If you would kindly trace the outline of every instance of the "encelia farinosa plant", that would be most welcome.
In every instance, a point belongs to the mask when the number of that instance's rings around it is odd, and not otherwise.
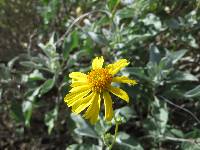
[[[191,150],[200,150],[200,37],[200,0],[108,0],[104,1],[90,0],[85,1],[71,0],[41,0],[37,1],[29,0],[0,0],[0,103],[0,149],[17,149],[21,150],[28,149],[105,150]]]
[[[78,114],[85,110],[86,110],[84,114],[84,118],[89,119],[90,123],[94,124],[98,121],[98,117],[100,109],[101,103],[102,98],[103,98],[105,110],[105,120],[107,121],[111,121],[113,117],[113,113],[112,100],[110,94],[111,93],[117,96],[122,99],[128,103],[129,101],[129,97],[127,93],[123,90],[117,87],[112,86],[112,82],[122,83],[126,83],[132,85],[134,85],[138,83],[134,80],[132,80],[125,76],[115,76],[122,68],[126,67],[129,63],[126,59],[121,59],[116,62],[112,64],[110,64],[103,68],[104,58],[102,57],[96,57],[92,62],[92,70],[88,73],[87,74],[80,72],[73,72],[69,74],[69,77],[73,79],[71,85],[72,89],[68,92],[71,92],[65,96],[64,100],[70,108],[71,106],[72,108],[72,112]]]

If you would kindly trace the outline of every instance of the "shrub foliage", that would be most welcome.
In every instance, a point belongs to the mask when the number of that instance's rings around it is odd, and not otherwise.
[[[129,86],[124,86],[130,97],[130,102],[128,106],[113,97],[115,113],[120,122],[119,131],[113,149],[141,150],[146,149],[178,149],[189,150],[200,149],[199,111],[200,89],[199,81],[200,75],[199,30],[200,26],[199,1],[175,0],[109,0],[105,1],[89,0],[82,1],[70,0],[59,1],[55,0],[41,0],[37,7],[37,12],[41,20],[41,24],[36,33],[36,39],[32,45],[30,38],[25,53],[18,55],[9,61],[0,65],[0,111],[2,123],[2,129],[6,128],[12,132],[14,144],[22,149],[22,145],[16,143],[15,138],[23,143],[28,139],[29,143],[36,143],[35,148],[42,148],[45,143],[49,144],[48,148],[66,148],[70,150],[89,149],[104,149],[113,139],[115,122],[107,123],[104,119],[102,113],[99,117],[99,121],[94,127],[80,116],[72,114],[70,109],[64,104],[63,99],[69,88],[70,81],[68,76],[69,72],[78,71],[87,72],[90,68],[91,60],[96,56],[104,56],[107,63],[124,57],[130,61],[130,66],[119,73],[128,76],[138,81],[138,85],[133,87]],[[2,135],[1,147],[12,147],[13,145]],[[4,1],[0,1],[0,6],[8,5]]]

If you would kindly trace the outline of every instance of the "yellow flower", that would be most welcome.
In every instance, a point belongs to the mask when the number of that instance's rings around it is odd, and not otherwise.
[[[71,87],[73,88],[69,91],[70,93],[65,96],[64,100],[70,108],[71,107],[72,107],[72,111],[77,114],[78,114],[85,110],[86,109],[84,116],[87,120],[88,118],[93,125],[97,122],[101,104],[101,99],[103,98],[105,110],[105,119],[108,121],[112,120],[113,114],[112,100],[109,93],[112,93],[127,102],[129,102],[129,97],[127,93],[123,90],[117,87],[113,87],[111,84],[112,82],[125,83],[132,85],[134,85],[138,83],[134,80],[132,80],[127,77],[123,76],[115,76],[122,68],[126,67],[129,63],[126,59],[121,59],[116,62],[112,64],[110,64],[104,68],[103,67],[104,60],[103,57],[97,57],[93,60],[92,65],[92,69],[89,73],[85,74],[80,72],[73,72],[69,74],[69,77],[72,78],[72,82]]]

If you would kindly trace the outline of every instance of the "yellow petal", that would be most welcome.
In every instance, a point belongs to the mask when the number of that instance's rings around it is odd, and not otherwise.
[[[97,58],[93,59],[92,64],[92,68],[93,70],[96,69],[102,68],[104,62],[104,58],[102,56],[100,57],[95,57]]]
[[[94,109],[94,112],[90,119],[90,123],[93,124],[94,124],[98,121],[98,117],[100,109],[100,105],[101,99],[99,94],[98,101],[98,103],[96,105],[96,109]]]
[[[66,104],[67,102],[68,107],[70,107],[76,103],[78,101],[89,94],[90,90],[89,90],[79,93],[75,93],[77,94],[72,97],[67,99],[65,99]]]
[[[136,80],[132,80],[127,77],[123,76],[118,76],[120,77],[115,77],[112,79],[112,83],[113,82],[125,83],[133,85],[137,84]]]
[[[90,105],[91,105],[92,102],[96,95],[94,92],[90,94],[90,95],[83,98],[79,100],[75,103],[74,104],[72,107],[72,111],[77,114],[81,112],[85,109]]]
[[[95,108],[94,109],[95,103],[98,103],[98,98],[99,94],[95,93],[95,96],[93,97],[91,105],[90,105],[84,115],[84,116],[86,119],[90,118],[93,114],[90,112],[93,111]]]
[[[115,95],[124,100],[127,102],[129,102],[129,97],[127,93],[123,90],[119,88],[115,87],[111,87],[113,86],[109,87],[109,89],[108,90]]]
[[[111,121],[112,117],[113,117],[113,113],[112,100],[110,94],[107,92],[103,92],[103,96],[105,109],[105,118],[107,121]]]
[[[97,122],[98,118],[99,111],[100,109],[100,105],[99,105],[101,100],[100,95],[101,94],[97,94],[93,97],[95,98],[93,99],[91,104],[88,108],[84,115],[85,118],[90,120],[91,125],[92,124],[95,124]]]
[[[83,73],[79,72],[73,72],[69,74],[69,77],[76,80],[83,79],[87,79],[87,75]]]
[[[81,85],[83,86],[78,86],[71,89],[69,92],[73,93],[82,92],[91,88],[90,87],[89,85]]]
[[[106,67],[109,71],[109,73],[113,75],[119,72],[122,68],[126,67],[129,63],[126,59],[121,59],[116,62],[112,64],[110,64]]]
[[[67,100],[72,98],[78,94],[76,93],[70,93],[66,95],[64,99],[65,102],[67,102]]]
[[[87,84],[89,82],[85,81],[73,81],[71,85],[69,86],[73,87],[82,86]]]
[[[75,79],[72,78],[71,82],[72,80],[72,83],[77,82],[88,82],[88,79],[87,78],[83,78]]]

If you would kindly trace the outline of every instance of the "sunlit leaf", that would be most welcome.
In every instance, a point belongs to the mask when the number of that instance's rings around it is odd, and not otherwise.
[[[150,49],[149,47],[150,52],[149,57],[149,61],[153,63],[157,63],[158,64],[160,62],[161,56],[159,49],[154,45],[150,45]]]
[[[25,120],[25,124],[26,126],[30,126],[30,120],[31,118],[34,105],[34,102],[32,101],[27,100],[23,102],[22,105],[22,109],[24,116]]]
[[[40,95],[42,95],[46,93],[51,90],[54,86],[55,82],[55,78],[51,79],[49,79],[44,82],[41,86],[40,93]]]
[[[35,70],[28,76],[30,77],[28,77],[30,81],[42,80],[46,80],[45,79],[42,73],[40,72],[38,71],[40,70]]]
[[[58,107],[55,107],[54,109],[50,111],[46,114],[45,115],[45,123],[47,127],[48,125],[48,133],[50,134],[51,133],[53,128],[54,128],[55,124],[56,119],[57,121],[58,111]]]
[[[128,134],[123,132],[119,132],[117,138],[116,143],[117,141],[117,145],[116,145],[115,149],[119,149],[120,150],[120,149],[127,150],[143,150],[143,148],[137,140]]]
[[[73,145],[69,145],[66,149],[67,150],[101,150],[102,148],[100,146],[92,144],[71,144]]]
[[[100,138],[97,134],[96,132],[90,124],[85,121],[87,120],[85,120],[79,115],[71,114],[71,117],[74,121],[77,127],[75,130],[75,133],[79,135],[88,137],[97,138],[97,139]]]
[[[107,42],[105,38],[100,35],[97,34],[93,32],[89,32],[87,33],[92,40],[97,43],[101,45],[107,45]]]
[[[136,117],[136,114],[133,108],[126,106],[123,107],[115,110],[115,115],[117,118],[121,118],[122,120],[122,122],[126,122],[130,119]]]
[[[170,82],[175,82],[190,81],[198,81],[198,78],[195,76],[189,73],[185,72],[175,71],[177,72],[173,72],[173,73],[170,77]]]
[[[188,98],[199,97],[200,97],[200,85],[198,86],[197,86],[194,88],[185,93],[184,96]]]

